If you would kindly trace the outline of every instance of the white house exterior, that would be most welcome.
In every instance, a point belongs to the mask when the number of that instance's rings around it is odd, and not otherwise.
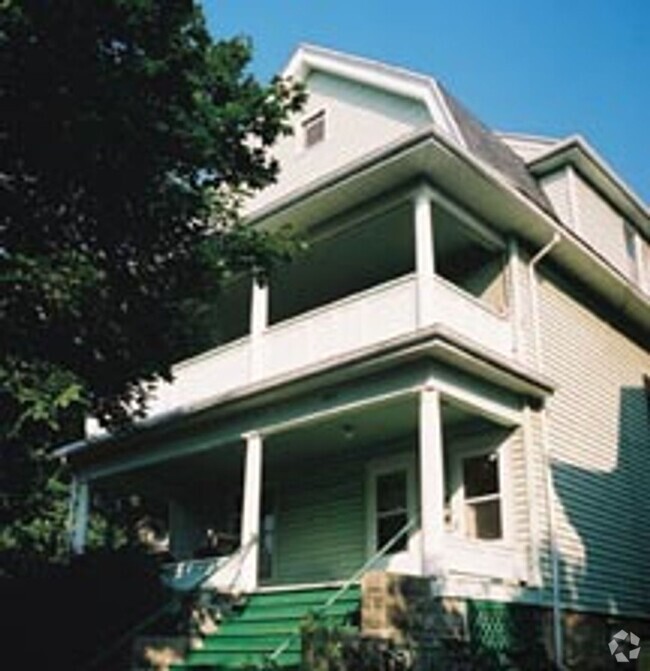
[[[247,204],[247,223],[274,231],[288,224],[309,242],[309,249],[273,275],[267,287],[236,279],[215,302],[219,329],[214,348],[176,366],[174,383],[160,387],[149,415],[128,437],[117,440],[98,433],[62,450],[77,473],[75,544],[82,549],[90,488],[138,491],[166,500],[175,575],[190,581],[210,564],[209,587],[247,591],[347,581],[363,567],[425,578],[434,597],[533,605],[548,614],[552,658],[570,666],[574,631],[585,622],[606,628],[613,619],[650,631],[650,354],[650,211],[580,136],[561,140],[494,133],[477,121],[434,79],[318,47],[300,46],[284,73],[305,83],[310,99],[295,123],[295,135],[280,140],[274,152],[282,166],[279,181]],[[230,557],[195,560],[207,527],[240,536]],[[374,556],[390,540],[390,550]]]

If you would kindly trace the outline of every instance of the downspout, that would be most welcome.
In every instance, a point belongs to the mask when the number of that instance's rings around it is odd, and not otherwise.
[[[548,509],[548,525],[551,561],[552,584],[553,620],[553,635],[555,659],[558,668],[563,668],[563,636],[560,582],[559,554],[557,544],[557,525],[555,512],[553,483],[551,469],[552,455],[547,426],[547,409],[545,404],[541,412],[541,438],[546,478],[546,493]],[[561,239],[561,235],[556,231],[551,240],[533,256],[528,267],[531,301],[535,357],[536,369],[541,372],[543,367],[542,344],[539,311],[538,285],[536,271],[538,264],[545,258]]]

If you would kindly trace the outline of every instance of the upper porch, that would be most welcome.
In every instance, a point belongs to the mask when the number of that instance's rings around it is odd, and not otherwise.
[[[175,366],[173,383],[160,385],[151,404],[149,416],[170,414],[246,393],[259,387],[307,375],[391,348],[403,346],[433,327],[442,327],[448,336],[481,351],[486,356],[507,362],[519,358],[515,315],[516,249],[472,214],[424,183],[373,201],[303,231],[309,247],[292,262],[276,270],[264,287],[245,277],[235,278],[215,300],[213,310],[215,347]]]

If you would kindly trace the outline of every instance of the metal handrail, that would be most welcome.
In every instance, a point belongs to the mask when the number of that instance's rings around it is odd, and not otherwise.
[[[329,608],[348,591],[353,584],[357,583],[360,579],[375,563],[381,559],[400,538],[414,528],[418,521],[417,517],[413,517],[400,529],[356,571],[343,584],[324,604],[312,611],[313,615],[317,617],[323,613]],[[267,657],[268,661],[272,663],[283,653],[300,634],[300,632],[293,632]]]
[[[117,652],[126,643],[156,621],[177,604],[179,596],[176,592],[173,597],[162,606],[146,617],[135,625],[124,634],[110,647],[101,651],[87,666],[83,667],[86,671],[90,671]],[[184,590],[184,593],[194,591],[202,586],[207,580],[211,578],[218,569],[222,569],[236,559],[244,559],[258,540],[258,535],[253,535],[238,551],[229,556],[223,564],[214,566],[213,569],[201,577],[193,587],[188,590]],[[238,572],[231,583],[231,590],[239,576]]]

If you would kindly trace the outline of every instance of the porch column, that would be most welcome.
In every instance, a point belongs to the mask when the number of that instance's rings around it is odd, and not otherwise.
[[[251,344],[250,375],[252,380],[257,380],[262,376],[263,362],[263,346],[262,337],[268,325],[269,297],[269,289],[268,284],[262,285],[259,281],[254,279],[252,283],[250,320],[249,328],[251,337]]]
[[[83,553],[86,545],[88,524],[90,503],[88,481],[76,477],[72,480],[70,495],[70,518],[69,529],[70,547],[73,553],[78,555]]]
[[[262,485],[262,438],[258,433],[254,432],[246,435],[243,502],[240,542],[241,542],[242,560],[240,578],[240,588],[244,591],[252,591],[257,587],[261,505]]]
[[[422,575],[429,575],[436,572],[441,554],[444,531],[444,465],[440,394],[431,384],[427,384],[420,392],[419,417],[420,500],[420,513],[422,548]]]
[[[414,198],[415,249],[416,263],[417,289],[417,322],[419,328],[432,322],[432,295],[435,266],[431,199],[429,191],[424,185],[415,193]]]

